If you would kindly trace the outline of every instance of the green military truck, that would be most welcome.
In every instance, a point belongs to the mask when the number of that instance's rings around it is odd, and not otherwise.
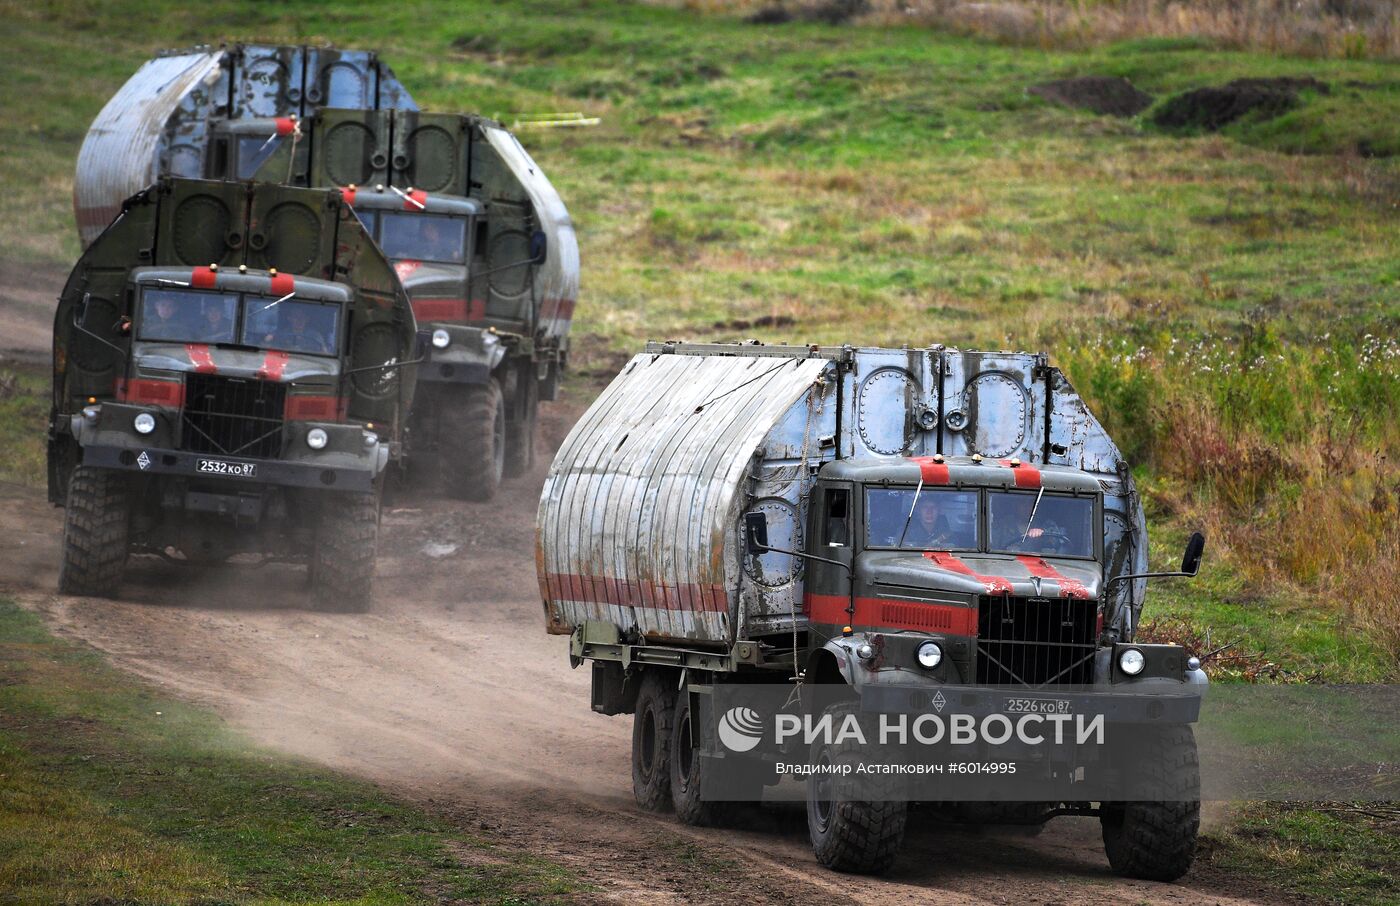
[[[1131,474],[1112,441],[1061,372],[1040,355],[957,350],[651,344],[628,364],[578,421],[551,465],[537,513],[537,565],[547,630],[569,635],[572,664],[592,663],[592,708],[600,714],[633,714],[632,788],[639,804],[701,825],[721,821],[730,800],[757,799],[766,785],[782,791],[780,764],[799,764],[813,848],[821,863],[842,871],[881,871],[891,867],[909,822],[942,818],[1038,826],[1058,815],[1097,815],[1113,869],[1134,877],[1175,880],[1191,863],[1199,818],[1199,779],[1193,733],[1206,676],[1180,646],[1142,643],[1135,638],[1148,574],[1146,524]],[[1008,749],[990,736],[961,749],[933,748],[864,784],[833,770],[870,754],[839,738],[769,736],[764,699],[801,728],[915,726],[966,717],[982,726],[1075,720],[1109,731],[1103,747],[1018,738]],[[1195,537],[1179,574],[1194,574],[1204,540]]]
[[[548,179],[512,134],[495,121],[473,115],[422,113],[389,68],[371,52],[299,46],[236,45],[162,54],[135,73],[95,119],[79,157],[74,199],[81,236],[90,242],[125,196],[144,186],[149,172],[216,179],[251,179],[289,185],[341,189],[399,270],[421,325],[432,337],[405,439],[406,459],[418,472],[437,476],[450,495],[477,500],[491,498],[503,476],[521,474],[533,465],[538,403],[554,399],[568,355],[568,335],[578,287],[578,250],[568,212]]]
[[[66,282],[54,320],[53,394],[48,439],[49,500],[66,508],[60,587],[66,594],[116,595],[130,554],[151,555],[193,564],[222,561],[237,555],[307,562],[315,606],[330,610],[365,610],[370,602],[381,489],[386,468],[401,455],[406,414],[414,391],[418,338],[410,302],[391,265],[338,192],[246,183],[165,178],[129,199],[112,223],[88,247]]]

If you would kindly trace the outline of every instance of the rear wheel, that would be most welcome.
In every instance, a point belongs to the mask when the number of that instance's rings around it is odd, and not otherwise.
[[[67,491],[62,558],[59,575],[59,591],[66,594],[115,597],[123,575],[128,555],[132,500],[130,483],[126,476],[119,472],[78,465],[72,472]]]
[[[1192,863],[1199,826],[1199,764],[1193,731],[1189,725],[1145,729],[1134,751],[1138,774],[1135,787],[1143,790],[1145,801],[1101,803],[1101,822],[1105,852],[1115,873],[1130,877],[1167,882],[1176,880],[1186,873]]]
[[[445,401],[440,416],[438,459],[441,477],[447,492],[453,497],[484,502],[494,497],[503,476],[505,459],[506,423],[501,391],[498,383],[492,379],[485,384],[464,386],[460,393]]]
[[[638,693],[634,717],[632,748],[632,768],[634,795],[638,804],[648,811],[662,811],[671,805],[671,749],[673,740],[676,696],[670,676],[664,671],[650,670],[644,674]]]
[[[327,493],[322,500],[309,567],[317,610],[364,613],[370,609],[377,540],[379,505],[377,495],[370,493]]]
[[[893,863],[903,840],[907,821],[907,804],[902,798],[896,781],[868,775],[859,780],[822,771],[821,767],[846,763],[854,765],[861,755],[856,741],[826,743],[819,739],[812,747],[812,765],[816,769],[807,782],[807,812],[809,833],[815,855],[823,865],[837,871],[857,873],[878,873],[887,870]],[[855,710],[850,703],[839,703],[825,709],[833,727],[841,727]],[[862,799],[855,798],[858,784]],[[869,731],[866,738],[876,737]]]

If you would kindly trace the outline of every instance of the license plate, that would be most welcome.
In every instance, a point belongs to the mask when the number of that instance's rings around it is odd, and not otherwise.
[[[245,478],[256,477],[256,463],[237,462],[209,459],[198,459],[197,469],[200,473],[204,473]]]
[[[1072,712],[1071,700],[1061,698],[1017,697],[1009,697],[1004,700],[1003,711],[1008,713],[1031,714],[1068,714]]]

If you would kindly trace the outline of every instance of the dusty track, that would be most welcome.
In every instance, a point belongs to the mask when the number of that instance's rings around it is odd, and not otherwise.
[[[512,484],[490,505],[464,505],[430,499],[400,499],[385,509],[374,613],[359,617],[304,611],[304,572],[287,566],[195,572],[148,560],[135,561],[119,602],[55,595],[61,516],[36,490],[0,485],[0,588],[43,616],[56,631],[106,652],[115,663],[184,698],[208,705],[265,744],[371,779],[514,847],[563,863],[595,888],[590,898],[636,903],[776,902],[781,903],[1040,903],[1100,901],[1173,904],[1265,902],[1246,881],[1196,871],[1179,886],[1124,881],[1109,874],[1093,819],[1058,819],[1037,839],[957,828],[915,827],[893,872],[882,880],[834,875],[815,864],[801,812],[765,808],[745,830],[698,830],[637,810],[630,797],[629,721],[595,715],[588,708],[588,673],[568,669],[566,639],[545,635],[534,574],[532,524],[543,468]],[[48,347],[37,295],[18,300],[8,279],[0,289],[0,344],[31,358]],[[545,447],[555,448],[581,405],[551,407],[543,426]]]

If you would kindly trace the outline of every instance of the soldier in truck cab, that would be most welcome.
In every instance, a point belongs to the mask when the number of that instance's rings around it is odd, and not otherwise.
[[[168,339],[181,339],[185,336],[187,329],[186,321],[180,317],[179,307],[176,300],[166,295],[154,295],[155,299],[144,309],[141,327],[142,337],[155,340]]]
[[[233,338],[233,326],[222,302],[214,300],[209,300],[202,303],[200,318],[192,330],[194,340],[199,342],[214,343],[224,343],[231,342]]]
[[[329,342],[321,332],[310,326],[310,316],[308,311],[300,305],[295,305],[291,308],[283,310],[279,317],[277,329],[265,337],[264,342],[281,349],[319,354],[327,354],[331,351]]]

